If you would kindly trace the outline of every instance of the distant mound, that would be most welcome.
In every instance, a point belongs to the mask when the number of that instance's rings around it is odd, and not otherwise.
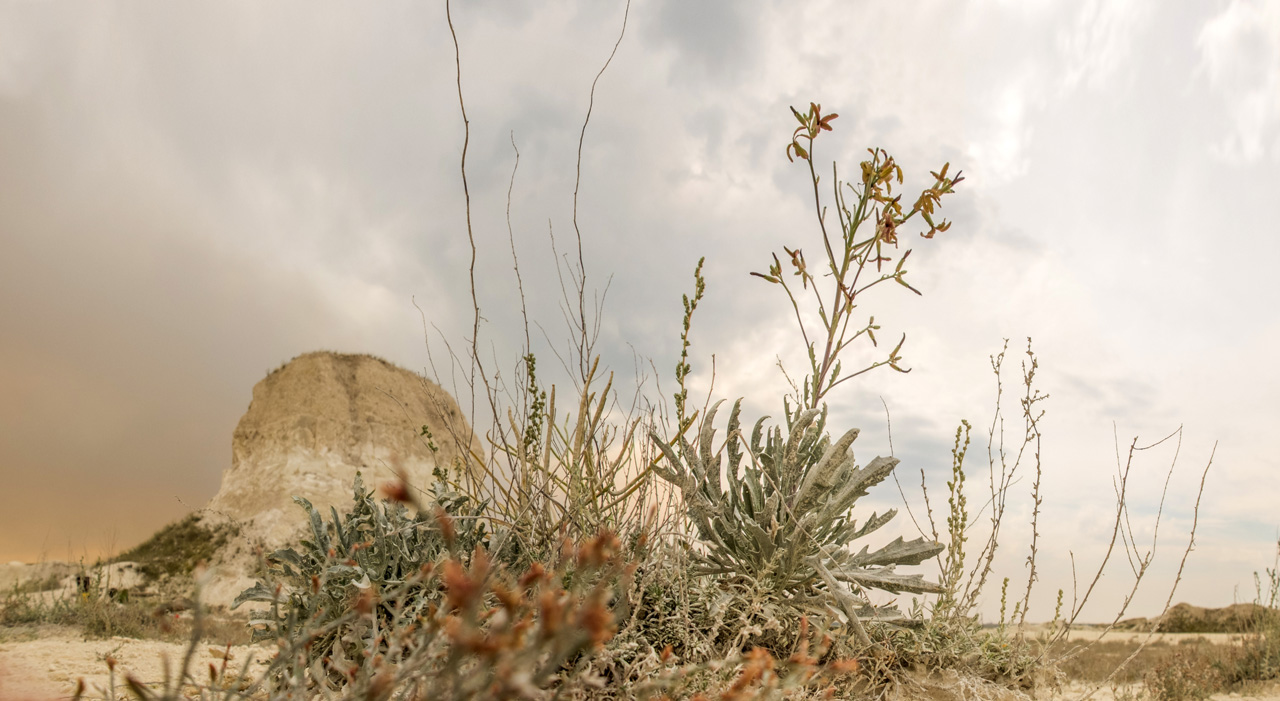
[[[1280,612],[1257,604],[1235,604],[1221,608],[1206,608],[1180,603],[1170,608],[1162,617],[1128,619],[1117,623],[1116,629],[1143,632],[1152,631],[1159,622],[1159,633],[1243,633],[1257,630],[1267,616],[1278,616]]]
[[[412,487],[425,489],[432,481],[436,466],[453,469],[469,465],[482,449],[453,398],[440,387],[417,374],[372,356],[317,352],[297,356],[254,386],[252,401],[233,433],[231,466],[224,473],[220,489],[202,512],[201,521],[206,528],[232,523],[239,533],[213,560],[222,572],[206,595],[211,604],[228,603],[249,581],[246,570],[253,562],[255,545],[269,551],[295,541],[306,525],[305,514],[293,501],[294,496],[306,498],[326,515],[331,506],[343,512],[351,502],[352,484],[358,470],[370,488],[395,480],[400,472]]]

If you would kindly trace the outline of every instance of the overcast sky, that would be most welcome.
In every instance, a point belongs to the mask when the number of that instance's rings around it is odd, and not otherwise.
[[[875,372],[831,395],[832,429],[862,426],[858,455],[888,454],[884,409],[888,405],[902,484],[918,516],[921,469],[935,506],[944,502],[952,436],[961,418],[975,424],[970,483],[980,494],[995,387],[989,359],[1010,338],[1005,389],[1016,392],[1028,336],[1040,360],[1045,497],[1037,617],[1071,577],[1071,557],[1084,577],[1102,556],[1113,517],[1116,446],[1150,444],[1184,426],[1151,580],[1141,589],[1133,613],[1158,613],[1186,542],[1199,475],[1213,453],[1195,547],[1176,598],[1208,606],[1253,599],[1252,572],[1273,565],[1278,528],[1280,394],[1276,204],[1280,161],[1280,3],[1274,1],[810,3],[635,0],[617,56],[599,83],[584,146],[579,214],[589,289],[606,291],[599,350],[624,379],[651,360],[670,394],[682,303],[699,256],[706,256],[707,295],[694,321],[691,389],[705,398],[715,354],[715,398],[745,396],[750,414],[781,414],[779,357],[799,376],[803,354],[781,290],[749,275],[784,246],[820,251],[807,171],[783,155],[795,122],[788,108],[815,102],[841,115],[817,144],[818,171],[853,173],[871,145],[896,155],[913,193],[947,160],[967,177],[942,207],[954,227],[931,242],[904,236],[918,297],[896,287],[865,301],[887,340],[905,333],[905,374]],[[264,373],[298,354],[319,349],[373,353],[415,370],[429,364],[415,299],[446,340],[465,346],[472,314],[466,274],[469,257],[458,165],[463,134],[443,3],[7,3],[0,17],[0,560],[76,559],[124,549],[211,498],[230,459],[231,433]],[[471,136],[469,162],[484,342],[510,371],[523,341],[505,212],[516,142],[521,154],[510,203],[513,231],[538,352],[548,368],[565,335],[549,230],[562,254],[573,242],[574,159],[591,83],[618,38],[624,5],[613,2],[457,2],[455,12]],[[1145,551],[1174,440],[1139,456],[1130,483],[1133,527]],[[1030,473],[1014,487],[998,576],[1024,580]],[[1119,554],[1090,618],[1105,618],[1128,586],[1128,563]],[[902,505],[892,483],[876,492],[866,508]],[[1021,434],[1015,395],[1005,432]],[[847,364],[876,357],[861,347]]]

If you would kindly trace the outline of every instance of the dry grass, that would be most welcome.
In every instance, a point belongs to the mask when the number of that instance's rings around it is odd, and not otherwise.
[[[1141,697],[1163,701],[1206,698],[1210,695],[1222,693],[1255,693],[1280,678],[1280,614],[1272,610],[1230,631],[1217,631],[1212,635],[1188,633],[1164,635],[1146,645],[1142,637],[1106,639],[1088,645],[1072,643],[1080,648],[1079,654],[1065,656],[1058,666],[1066,678],[1083,682],[1130,688]]]
[[[1029,339],[1022,371],[1022,445],[1004,446],[1002,352],[992,358],[998,392],[987,454],[987,484],[971,502],[988,504],[971,514],[965,488],[969,423],[957,431],[945,514],[927,507],[919,541],[892,543],[867,556],[847,546],[889,520],[853,513],[862,483],[869,488],[893,470],[852,464],[849,435],[833,443],[822,422],[810,428],[825,395],[847,380],[882,366],[900,370],[902,340],[881,360],[842,375],[839,355],[849,343],[880,328],[850,326],[856,295],[874,285],[910,287],[897,248],[917,215],[928,239],[947,230],[936,209],[962,178],[943,169],[907,212],[892,189],[903,174],[889,154],[873,149],[856,182],[838,192],[828,220],[813,160],[814,142],[836,117],[811,104],[788,149],[808,165],[825,259],[788,248],[761,277],[786,292],[812,363],[780,428],[748,441],[735,421],[717,438],[707,414],[700,434],[686,437],[700,413],[686,406],[691,319],[705,286],[698,273],[693,300],[686,298],[674,417],[663,400],[622,400],[594,348],[599,311],[590,305],[574,199],[578,263],[565,263],[565,305],[572,347],[557,356],[570,376],[557,408],[557,386],[536,375],[535,351],[526,344],[513,380],[485,367],[466,164],[469,137],[458,51],[458,94],[465,132],[461,164],[472,265],[474,320],[469,349],[447,359],[467,384],[472,416],[487,409],[490,454],[439,472],[428,504],[407,484],[391,485],[392,503],[379,502],[357,482],[352,514],[329,521],[311,513],[308,540],[270,555],[262,582],[240,596],[256,605],[255,637],[275,644],[277,654],[264,669],[194,671],[189,653],[174,677],[153,688],[126,679],[132,694],[143,699],[262,699],[721,698],[879,698],[902,692],[924,676],[949,674],[951,694],[981,699],[1011,696],[1058,684],[1062,674],[1102,684],[1142,680],[1158,698],[1187,698],[1214,684],[1234,684],[1273,673],[1278,637],[1269,629],[1238,648],[1101,643],[1074,649],[1066,637],[1115,552],[1137,563],[1134,592],[1156,548],[1141,553],[1133,540],[1126,498],[1137,439],[1117,471],[1117,499],[1110,548],[1046,641],[1024,641],[1011,631],[1026,619],[1039,551],[1041,393],[1033,386],[1038,364]],[[231,626],[196,607],[189,619],[141,602],[92,597],[42,605],[15,593],[0,610],[0,623],[17,626],[78,620],[89,634],[183,637],[196,645],[235,642]],[[990,580],[1010,487],[1024,476],[1032,479],[1032,530],[1025,587],[1001,588],[1012,614],[995,629],[979,628],[972,613]],[[132,552],[161,575],[188,576],[204,552],[227,534],[198,533],[184,520]],[[938,593],[909,612],[893,612],[864,605],[867,589]],[[913,568],[936,555],[941,585],[924,581]],[[655,478],[663,456],[671,486]]]
[[[199,563],[207,561],[232,538],[238,534],[238,527],[231,524],[224,524],[211,528],[202,524],[199,516],[193,513],[161,529],[145,542],[117,556],[110,558],[109,562],[136,562],[140,571],[148,580],[157,581],[174,576],[185,577],[191,575]]]
[[[1168,661],[1175,652],[1212,644],[1202,638],[1198,640],[1188,640],[1180,644],[1172,644],[1161,641],[1144,646],[1137,640],[1104,640],[1090,646],[1079,655],[1068,659],[1061,664],[1061,670],[1068,679],[1098,683],[1110,681],[1122,684],[1130,684],[1142,681],[1148,671]],[[1118,675],[1111,674],[1133,655],[1132,661],[1122,669]]]
[[[179,642],[189,640],[193,632],[194,624],[189,602],[173,600],[164,603],[148,598],[135,598],[125,601],[116,601],[104,596],[71,595],[56,597],[42,596],[13,592],[0,602],[0,623],[10,637],[23,637],[39,626],[61,626],[74,627],[87,637],[97,638],[122,637]],[[200,626],[200,640],[212,644],[247,644],[251,637],[244,616],[207,616]]]

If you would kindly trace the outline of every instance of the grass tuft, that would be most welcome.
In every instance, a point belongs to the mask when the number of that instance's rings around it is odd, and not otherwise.
[[[109,560],[109,562],[134,562],[138,564],[138,571],[151,581],[158,581],[165,578],[190,576],[200,562],[206,562],[240,532],[239,528],[231,523],[209,527],[203,524],[198,514],[193,513],[161,529],[145,542]]]

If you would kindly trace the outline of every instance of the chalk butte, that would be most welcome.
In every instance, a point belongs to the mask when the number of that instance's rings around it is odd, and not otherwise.
[[[433,468],[465,465],[482,449],[453,398],[439,386],[421,376],[373,356],[317,352],[298,356],[255,385],[251,404],[233,433],[231,466],[224,472],[221,487],[201,514],[208,525],[229,521],[240,525],[240,533],[216,560],[220,571],[204,594],[207,602],[224,605],[252,583],[245,571],[254,563],[253,547],[260,545],[267,551],[296,541],[306,527],[305,513],[291,500],[295,495],[308,499],[327,517],[330,505],[344,512],[351,504],[352,486],[357,470],[371,489],[396,478],[397,471],[403,472],[411,486],[425,489],[433,480]],[[425,424],[433,439],[420,435]]]

